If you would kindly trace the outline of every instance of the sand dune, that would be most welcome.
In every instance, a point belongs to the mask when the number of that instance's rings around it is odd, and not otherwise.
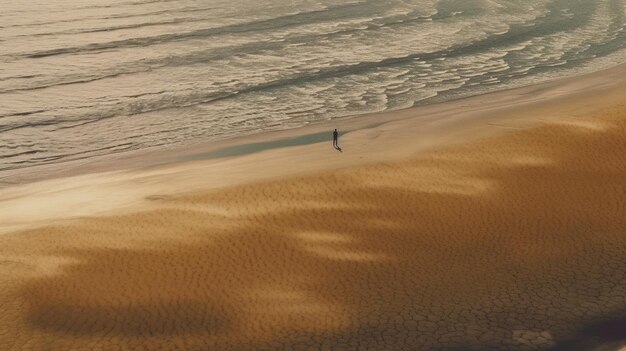
[[[145,349],[218,350],[300,349],[367,350],[477,350],[590,349],[599,343],[620,343],[626,330],[626,104],[618,102],[589,114],[547,122],[543,125],[404,159],[184,195],[150,197],[151,207],[141,212],[73,220],[0,238],[0,348],[20,350],[70,349],[75,350]]]

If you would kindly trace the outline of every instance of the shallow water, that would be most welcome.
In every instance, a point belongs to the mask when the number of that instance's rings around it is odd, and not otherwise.
[[[54,0],[25,2],[3,2],[0,17],[0,178],[12,169],[95,157],[133,150],[163,148],[222,139],[269,130],[294,128],[315,122],[448,100],[601,69],[626,61],[625,0],[508,0],[370,0],[350,1],[328,0],[265,0],[257,1],[227,0],[146,0],[80,1]]]

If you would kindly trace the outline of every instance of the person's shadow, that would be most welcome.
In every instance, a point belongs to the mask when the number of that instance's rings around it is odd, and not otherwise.
[[[338,146],[334,146],[336,147],[334,148],[340,152],[343,152],[342,148]]]

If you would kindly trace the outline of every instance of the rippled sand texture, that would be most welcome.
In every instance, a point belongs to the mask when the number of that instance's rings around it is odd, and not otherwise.
[[[617,342],[626,330],[626,105],[606,109],[592,118],[567,120],[453,149],[426,154],[407,161],[368,166],[181,197],[152,197],[157,209],[120,216],[80,220],[20,234],[0,236],[0,349],[179,349],[244,350],[271,349],[398,350],[402,349],[525,350],[557,347],[583,349],[599,341]]]

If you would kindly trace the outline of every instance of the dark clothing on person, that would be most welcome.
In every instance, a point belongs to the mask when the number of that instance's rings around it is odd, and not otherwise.
[[[338,148],[338,133],[336,129],[335,130],[333,133],[333,147]]]

